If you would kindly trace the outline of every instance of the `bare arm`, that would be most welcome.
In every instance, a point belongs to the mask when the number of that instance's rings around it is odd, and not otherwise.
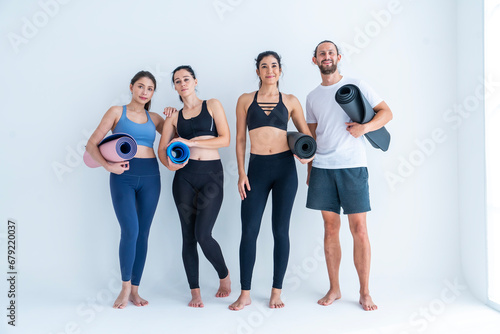
[[[288,95],[291,107],[291,117],[293,122],[295,126],[299,132],[307,135],[312,136],[311,132],[307,124],[305,119],[303,110],[299,100],[293,95]],[[307,164],[311,163],[315,156],[309,159],[301,159],[296,156],[297,159],[303,164]]]
[[[365,134],[379,129],[386,125],[393,117],[392,111],[386,103],[383,101],[377,105],[373,109],[375,114],[371,121],[363,124],[356,123],[354,122],[346,123],[348,131],[356,138],[357,138]]]
[[[315,141],[316,139],[316,133],[317,123],[309,123],[307,124],[311,134]],[[311,160],[308,164],[308,170],[306,184],[309,185],[310,171],[311,173],[312,167],[312,162]]]
[[[162,133],[159,144],[158,149],[158,156],[162,164],[166,166],[170,170],[174,171],[179,169],[185,166],[188,163],[186,162],[183,164],[177,164],[173,163],[167,155],[167,148],[171,141],[174,137],[176,133],[175,125],[177,122],[177,113],[171,117],[166,118],[163,125]]]
[[[247,113],[245,106],[247,103],[248,98],[247,94],[243,94],[238,100],[236,108],[236,114],[237,122],[236,127],[237,131],[236,138],[236,153],[238,169],[239,178],[238,183],[238,189],[242,200],[246,199],[245,185],[250,191],[250,185],[245,170],[245,161],[246,141],[247,135],[246,131],[247,125],[246,119]]]
[[[116,163],[108,162],[101,154],[98,145],[106,135],[114,126],[117,121],[120,117],[121,113],[121,108],[114,106],[109,109],[105,114],[102,119],[100,123],[94,132],[89,139],[86,146],[86,151],[90,154],[93,159],[101,165],[108,171],[117,174],[122,174],[126,170],[128,170],[128,165],[126,168],[124,163]]]

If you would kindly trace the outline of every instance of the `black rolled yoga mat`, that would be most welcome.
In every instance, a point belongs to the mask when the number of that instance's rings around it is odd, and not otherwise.
[[[352,84],[348,84],[339,88],[335,96],[336,101],[351,119],[354,122],[362,124],[369,122],[374,117],[375,113],[370,105],[357,86]],[[386,128],[384,127],[379,129],[365,134],[365,136],[372,146],[380,149],[384,152],[388,150],[390,142],[390,135]]]
[[[289,147],[293,154],[297,155],[300,159],[309,159],[315,155],[317,146],[316,142],[313,137],[295,131],[287,132],[287,138]]]

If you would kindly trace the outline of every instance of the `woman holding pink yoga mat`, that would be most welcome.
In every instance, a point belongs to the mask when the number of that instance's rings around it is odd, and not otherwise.
[[[131,79],[130,86],[132,98],[128,105],[120,106],[113,106],[106,112],[97,128],[88,141],[86,149],[94,161],[103,166],[110,174],[110,184],[112,200],[115,212],[121,228],[121,236],[119,248],[119,255],[122,280],[122,290],[112,307],[122,309],[130,301],[137,306],[146,306],[149,302],[139,296],[138,289],[146,258],[148,238],[151,224],[157,205],[160,193],[160,177],[158,163],[153,149],[153,145],[157,131],[161,134],[164,120],[160,115],[149,111],[152,97],[156,88],[156,80],[150,72],[140,71]],[[98,145],[110,130],[114,133],[125,133],[133,137],[137,143],[137,152],[134,158],[126,162],[108,162],[99,151]]]

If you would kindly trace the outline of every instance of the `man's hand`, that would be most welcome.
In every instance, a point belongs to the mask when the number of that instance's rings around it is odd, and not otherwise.
[[[353,137],[358,138],[363,135],[369,132],[367,128],[366,124],[361,124],[354,122],[346,122],[347,127],[346,129]]]

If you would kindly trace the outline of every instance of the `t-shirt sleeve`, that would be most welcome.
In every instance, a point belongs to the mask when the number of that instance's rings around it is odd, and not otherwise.
[[[317,120],[313,112],[309,96],[307,96],[306,103],[306,122],[309,123],[317,123]]]
[[[367,83],[362,80],[359,83],[359,87],[362,93],[365,97],[371,106],[373,108],[380,103],[384,101],[383,100]]]

